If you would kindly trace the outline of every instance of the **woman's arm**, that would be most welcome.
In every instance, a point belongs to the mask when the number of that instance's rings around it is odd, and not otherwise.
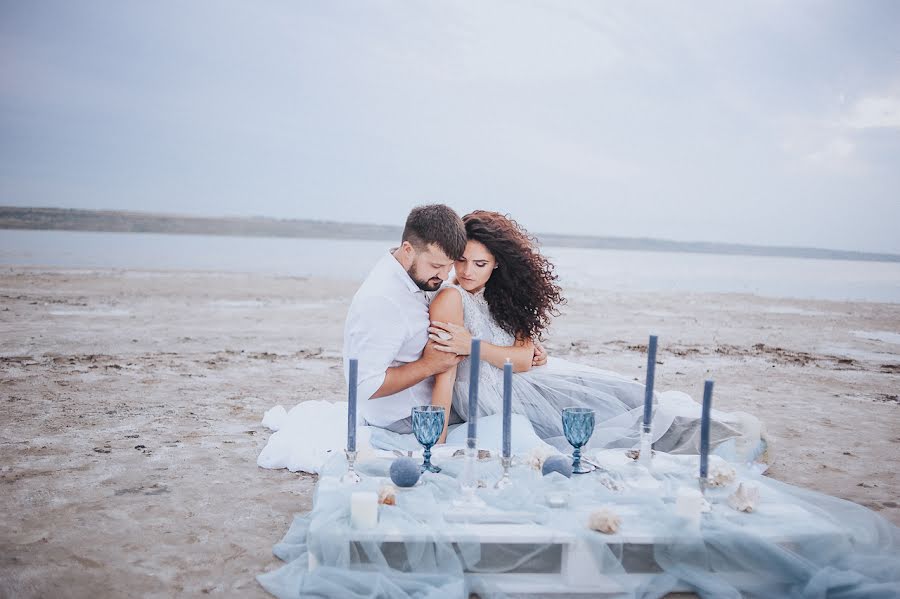
[[[481,347],[481,359],[502,370],[507,359],[511,360],[513,367],[513,371],[517,373],[529,371],[532,366],[534,354],[534,345],[531,339],[525,340],[516,340],[513,346],[500,346],[482,342]]]
[[[435,375],[432,397],[432,405],[443,407],[445,411],[444,428],[437,444],[445,444],[449,422],[453,391],[458,367],[454,366],[444,372]],[[430,318],[453,323],[463,324],[463,311],[462,298],[456,290],[450,291],[445,290],[438,293],[431,303],[429,308]]]
[[[534,341],[530,338],[525,340],[517,339],[512,346],[501,346],[481,341],[481,359],[500,369],[504,368],[507,358],[512,362],[514,373],[529,371],[532,366],[535,353]],[[451,321],[438,320],[432,314],[432,325],[429,329],[430,337],[436,344],[435,349],[442,351],[459,355],[469,355],[471,346],[471,334],[463,327],[458,325]]]

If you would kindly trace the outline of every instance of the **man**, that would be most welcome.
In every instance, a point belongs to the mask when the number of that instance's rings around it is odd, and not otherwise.
[[[358,396],[360,417],[365,423],[401,433],[411,433],[411,407],[431,404],[434,375],[445,371],[458,364],[464,357],[438,351],[428,339],[429,315],[428,309],[431,296],[448,278],[454,262],[463,255],[467,241],[463,221],[452,209],[444,205],[428,205],[414,208],[407,218],[400,247],[393,249],[377,263],[353,298],[345,324],[343,353],[346,378],[349,371],[349,357],[359,358]],[[536,365],[546,362],[546,357],[540,349],[535,358]]]

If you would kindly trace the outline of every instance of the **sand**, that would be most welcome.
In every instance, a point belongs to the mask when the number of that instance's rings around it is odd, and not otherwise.
[[[310,509],[315,476],[259,469],[255,461],[269,434],[259,423],[266,408],[317,398],[340,399],[343,395],[340,355],[343,320],[356,283],[254,275],[3,268],[0,279],[0,597],[56,597],[212,595],[266,597],[253,577],[280,564],[270,553],[296,513]],[[716,380],[715,407],[753,412],[764,421],[773,440],[772,477],[861,503],[899,524],[900,515],[900,305],[771,299],[742,295],[626,294],[570,289],[570,301],[550,333],[546,347],[554,355],[643,378],[645,340],[650,331],[660,335],[658,389],[680,389],[699,397],[705,377]]]

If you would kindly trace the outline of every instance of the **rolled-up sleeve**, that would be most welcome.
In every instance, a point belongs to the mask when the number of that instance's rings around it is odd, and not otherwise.
[[[344,364],[345,379],[349,379],[349,358],[357,358],[359,362],[358,395],[359,400],[368,400],[384,383],[387,369],[392,365],[404,342],[406,335],[406,321],[400,308],[387,297],[369,297],[358,299],[351,308],[346,325],[347,335],[345,341]]]

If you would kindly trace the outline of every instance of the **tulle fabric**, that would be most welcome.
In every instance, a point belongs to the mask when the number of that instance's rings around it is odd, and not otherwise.
[[[595,430],[587,448],[637,447],[639,443],[645,392],[645,385],[615,373],[557,358],[550,357],[546,365],[513,375],[512,390],[512,410],[530,420],[538,437],[562,451],[570,450],[562,426],[561,411],[567,407],[585,407],[595,411]],[[687,395],[673,390],[655,394],[652,424],[652,441],[657,443],[657,449],[673,453],[699,453],[700,405]],[[760,442],[761,425],[755,417],[741,412],[730,413],[713,410],[712,415],[711,448],[730,441],[740,459],[747,459]],[[481,368],[484,372],[479,378],[478,412],[481,417],[502,413],[502,372],[488,363],[482,363]],[[468,420],[469,379],[458,375],[453,392],[453,407],[464,420]]]
[[[900,596],[900,529],[861,506],[775,481],[737,465],[735,481],[706,493],[712,507],[696,529],[675,514],[674,501],[680,487],[696,487],[697,456],[673,456],[658,452],[651,475],[618,450],[588,452],[607,471],[567,479],[555,473],[542,478],[524,459],[513,470],[514,487],[500,491],[491,488],[502,472],[496,459],[478,461],[478,475],[488,486],[479,492],[487,507],[501,513],[522,515],[519,523],[542,525],[559,537],[568,535],[582,563],[582,571],[622,597],[660,597],[671,591],[694,591],[702,597],[892,598]],[[464,460],[444,455],[438,463],[445,471],[425,476],[419,486],[398,492],[397,505],[380,507],[379,525],[365,541],[350,543],[355,533],[350,524],[349,494],[358,490],[378,490],[386,481],[390,458],[371,459],[359,465],[364,477],[359,486],[343,487],[336,481],[347,465],[338,455],[327,462],[315,494],[313,511],[297,518],[274,552],[286,565],[257,577],[265,589],[279,598],[312,597],[465,597],[474,592],[486,597],[505,596],[494,575],[510,571],[523,578],[534,572],[559,572],[563,566],[558,546],[549,543],[480,545],[462,524],[446,520],[460,489],[457,480]],[[738,483],[756,485],[762,497],[753,513],[735,512],[726,502]],[[602,505],[622,517],[619,534],[606,535],[587,528],[588,515]],[[547,493],[563,493],[569,500],[568,509],[550,509],[546,503]],[[633,539],[649,531],[659,539],[655,545],[634,544]],[[374,539],[389,534],[404,541],[382,544]],[[711,468],[725,463],[713,460]]]

